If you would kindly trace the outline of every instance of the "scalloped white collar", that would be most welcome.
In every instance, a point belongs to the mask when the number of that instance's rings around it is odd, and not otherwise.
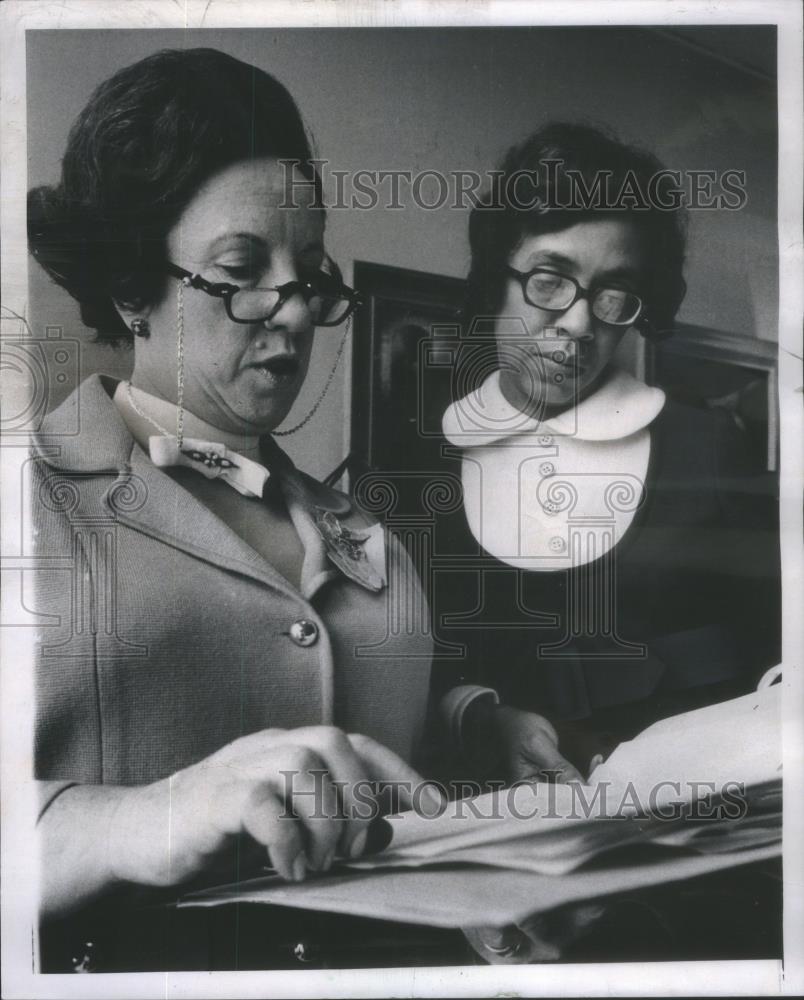
[[[546,433],[590,441],[609,441],[628,437],[650,424],[664,407],[665,395],[661,389],[647,385],[620,369],[614,369],[597,391],[577,405],[548,420],[540,421],[524,414],[508,402],[499,386],[500,370],[493,372],[480,387],[450,406],[445,413],[442,424],[445,437],[453,444],[466,448],[488,445],[515,435],[527,433]]]

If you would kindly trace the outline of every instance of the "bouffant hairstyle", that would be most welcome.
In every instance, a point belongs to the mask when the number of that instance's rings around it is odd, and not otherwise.
[[[97,88],[69,133],[60,184],[33,189],[28,196],[28,233],[30,250],[49,275],[79,303],[83,323],[96,331],[96,341],[119,344],[132,341],[132,334],[115,309],[114,300],[136,308],[158,301],[164,291],[167,235],[202,183],[218,170],[239,161],[266,156],[298,162],[301,173],[313,186],[317,206],[323,206],[321,183],[313,162],[310,142],[296,104],[286,88],[266,72],[214,49],[163,50],[120,71]]]
[[[637,325],[646,337],[667,336],[687,288],[682,274],[686,240],[686,214],[671,186],[677,181],[655,156],[624,144],[611,134],[584,124],[553,122],[539,129],[521,143],[509,149],[485,194],[471,212],[469,230],[471,261],[464,311],[465,329],[470,329],[475,318],[495,316],[501,306],[507,277],[503,268],[524,237],[563,230],[581,222],[607,217],[632,220],[640,232],[645,253],[644,312]]]

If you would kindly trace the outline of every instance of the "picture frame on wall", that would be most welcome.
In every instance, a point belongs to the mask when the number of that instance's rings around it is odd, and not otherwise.
[[[436,433],[440,426],[440,415],[449,403],[448,387],[442,383],[437,392],[419,378],[420,362],[432,355],[423,353],[437,336],[452,341],[459,336],[460,313],[464,294],[464,283],[461,279],[357,260],[354,269],[354,286],[365,303],[355,316],[352,370],[352,425],[351,457],[355,468],[381,469],[391,455],[398,457],[406,445],[422,440],[419,433],[411,435],[409,430],[426,429]],[[432,443],[432,433],[422,439]],[[422,420],[422,407],[428,411]]]
[[[649,351],[647,376],[651,382],[692,401],[725,410],[748,439],[756,471],[774,472],[778,469],[779,433],[778,344],[774,341],[688,324],[679,323],[672,337],[657,344]]]

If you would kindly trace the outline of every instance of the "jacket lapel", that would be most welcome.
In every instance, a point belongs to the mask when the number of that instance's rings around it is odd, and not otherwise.
[[[290,594],[297,591],[260,555],[219,518],[154,464],[134,441],[109,394],[115,384],[104,387],[104,380],[96,374],[87,379],[67,401],[47,416],[33,444],[47,464],[68,474],[116,474],[104,487],[103,504],[119,522],[186,553]],[[288,457],[272,441],[266,448],[266,456],[275,461],[291,516],[305,549],[301,591],[308,597],[334,572],[308,510],[312,503],[341,514],[351,510],[348,498],[299,474]],[[66,433],[64,429],[76,426],[76,411],[80,402],[80,434]],[[135,498],[130,504],[125,497]]]
[[[117,512],[119,522],[153,537],[169,545],[222,568],[251,577],[260,582],[287,592],[293,592],[293,588],[267,561],[224,522],[164,472],[155,466],[139,446],[134,444],[131,454],[130,466],[131,474],[138,477],[146,498],[145,502],[135,510]]]

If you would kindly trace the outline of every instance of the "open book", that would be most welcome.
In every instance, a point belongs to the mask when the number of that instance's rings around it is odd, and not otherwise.
[[[290,886],[274,876],[210,889],[186,897],[179,905],[213,905],[230,902],[257,902],[343,912],[440,926],[467,926],[512,921],[566,903],[686,878],[781,854],[781,684],[742,697],[661,721],[620,747],[592,773],[586,785],[526,784],[451,804],[437,817],[408,812],[387,818],[393,831],[389,847],[376,855],[341,864],[328,875]]]

